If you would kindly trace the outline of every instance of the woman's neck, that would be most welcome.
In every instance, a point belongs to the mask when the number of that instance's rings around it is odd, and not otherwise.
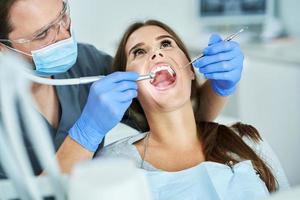
[[[191,102],[189,101],[180,108],[170,112],[155,112],[147,113],[147,119],[150,127],[151,139],[154,142],[161,145],[169,145],[174,146],[175,143],[177,147],[185,147],[186,145],[190,146],[193,144],[199,145],[199,140],[197,134],[197,129],[194,115]]]

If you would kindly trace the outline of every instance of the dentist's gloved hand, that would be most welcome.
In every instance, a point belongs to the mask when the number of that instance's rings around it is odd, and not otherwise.
[[[194,66],[199,69],[200,72],[204,74],[205,77],[211,81],[213,89],[219,96],[229,96],[235,91],[237,83],[239,82],[242,73],[244,56],[238,43],[231,41],[223,41],[221,37],[217,34],[213,34],[210,38],[209,42],[208,47],[204,49],[203,53],[205,56],[201,58],[194,62]]]
[[[95,152],[106,134],[109,131],[120,122],[125,112],[130,105],[132,101],[137,95],[137,86],[136,81],[140,75],[134,72],[115,72],[94,83],[91,87],[87,102],[80,117],[69,131],[69,136],[86,149],[92,152]]]

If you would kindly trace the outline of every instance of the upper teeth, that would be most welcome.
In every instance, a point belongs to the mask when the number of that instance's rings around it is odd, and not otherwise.
[[[174,75],[175,73],[171,67],[169,66],[160,66],[156,68],[151,72],[156,73],[160,71],[167,70],[168,71],[170,75]]]

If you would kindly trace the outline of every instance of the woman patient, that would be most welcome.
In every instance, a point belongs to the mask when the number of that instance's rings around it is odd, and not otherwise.
[[[147,175],[154,199],[252,199],[264,197],[271,192],[288,187],[288,183],[280,164],[267,144],[263,142],[257,130],[252,126],[238,123],[230,127],[211,122],[204,122],[197,120],[202,113],[197,113],[199,104],[199,82],[191,65],[184,67],[191,60],[183,43],[175,33],[166,25],[157,21],[152,20],[142,23],[136,23],[129,27],[122,39],[116,55],[114,65],[116,71],[134,71],[144,75],[153,72],[157,75],[153,80],[138,82],[138,99],[134,100],[128,111],[131,116],[136,118],[142,131],[146,126],[150,131],[126,138],[107,146],[96,155],[102,157],[125,157],[134,160],[137,166],[145,170]]]

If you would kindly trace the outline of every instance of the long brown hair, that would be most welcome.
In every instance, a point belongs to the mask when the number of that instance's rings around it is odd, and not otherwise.
[[[191,100],[193,104],[193,108],[195,115],[195,119],[197,126],[199,138],[202,140],[204,147],[204,153],[206,161],[212,161],[220,163],[228,163],[232,162],[234,164],[240,161],[237,157],[244,160],[251,160],[255,169],[259,174],[261,178],[265,183],[269,191],[272,192],[276,190],[277,186],[277,182],[270,169],[264,161],[243,141],[242,137],[247,137],[257,144],[262,140],[257,130],[253,126],[237,123],[230,127],[212,122],[206,122],[200,121],[201,117],[199,112],[200,96],[200,85],[199,80],[192,80],[191,92]],[[145,22],[136,22],[129,27],[123,36],[117,50],[113,65],[113,71],[126,71],[127,57],[125,51],[125,47],[129,37],[132,33],[140,28],[147,26],[156,26],[163,29],[173,36],[176,43],[190,61],[190,58],[186,47],[176,33],[169,27],[163,23],[155,20],[149,20]],[[137,99],[134,99],[126,114],[134,122],[136,123],[132,125],[140,131],[144,132],[149,130],[149,128],[146,117],[142,108]]]

